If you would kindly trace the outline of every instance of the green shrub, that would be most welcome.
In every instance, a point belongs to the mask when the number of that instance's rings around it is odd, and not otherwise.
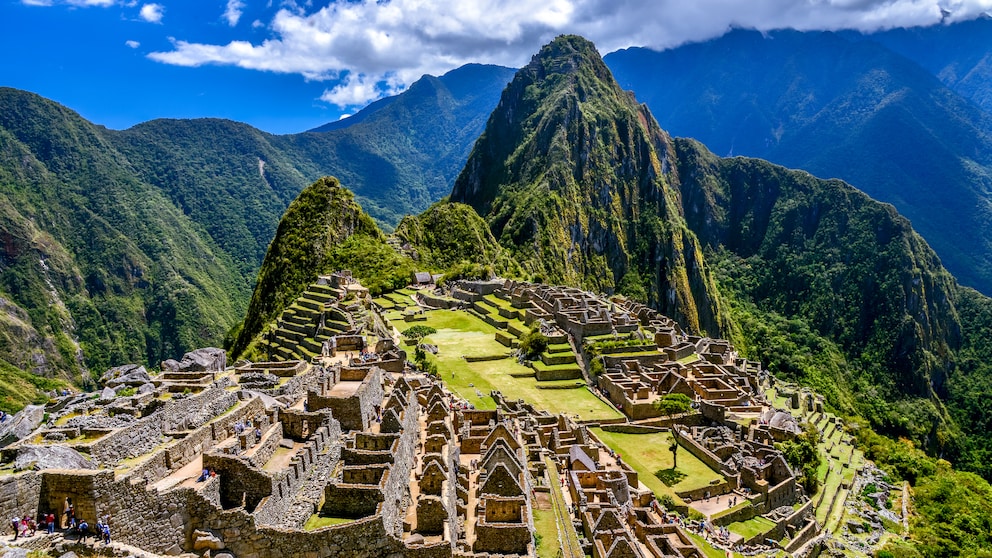
[[[525,355],[528,360],[533,360],[539,357],[547,348],[549,344],[549,340],[539,329],[535,328],[521,339],[520,344],[520,350]]]
[[[436,328],[424,325],[416,325],[410,328],[409,328],[402,332],[402,336],[410,342],[414,343],[418,342],[425,337],[433,334],[437,332]]]
[[[690,409],[692,400],[684,394],[680,393],[669,393],[653,403],[654,408],[666,416],[683,413],[687,412]]]

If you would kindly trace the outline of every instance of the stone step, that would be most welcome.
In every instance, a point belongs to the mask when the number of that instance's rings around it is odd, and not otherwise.
[[[327,285],[311,284],[306,291],[310,292],[327,295],[332,297],[336,297],[336,294],[333,288]]]
[[[336,297],[331,294],[319,292],[311,291],[309,290],[304,292],[301,296],[304,300],[314,301],[323,304],[336,300]]]
[[[295,304],[299,305],[300,307],[308,309],[318,313],[323,309],[324,303],[306,299],[301,297],[296,299]]]

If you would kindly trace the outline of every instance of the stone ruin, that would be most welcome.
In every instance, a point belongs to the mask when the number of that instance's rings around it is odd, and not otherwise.
[[[163,363],[157,375],[135,365],[112,368],[101,379],[102,393],[58,396],[48,407],[28,408],[1,430],[0,512],[12,515],[50,511],[61,517],[70,498],[77,516],[91,522],[110,515],[115,542],[153,554],[258,558],[354,556],[483,557],[536,555],[534,513],[552,502],[564,556],[623,557],[692,557],[704,555],[690,534],[763,515],[776,523],[772,535],[790,536],[790,550],[820,533],[810,511],[812,502],[797,488],[795,475],[773,444],[798,432],[795,419],[785,411],[772,409],[759,394],[764,377],[758,364],[740,358],[728,341],[686,335],[674,322],[641,305],[571,289],[508,281],[458,283],[451,295],[471,305],[475,296],[498,293],[527,319],[580,346],[584,340],[624,335],[637,340],[638,355],[605,355],[606,369],[595,388],[636,422],[603,427],[671,432],[681,446],[721,476],[718,484],[677,494],[690,505],[721,496],[750,503],[704,525],[691,525],[660,502],[631,469],[583,424],[492,393],[497,409],[471,409],[437,379],[415,372],[392,343],[351,332],[313,358],[240,363],[232,368],[221,349],[202,349]],[[685,393],[697,407],[685,421],[664,419],[646,408],[666,393]],[[327,290],[360,292],[348,273],[321,278]],[[732,540],[726,543],[757,548],[762,541]],[[351,347],[376,347],[375,353],[355,355]],[[69,535],[58,532],[46,544],[59,544]]]

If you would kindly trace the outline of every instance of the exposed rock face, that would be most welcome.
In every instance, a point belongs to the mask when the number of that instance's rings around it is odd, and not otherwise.
[[[144,366],[133,364],[111,368],[101,376],[100,383],[105,386],[115,388],[122,385],[135,386],[139,386],[150,381],[150,377]]]
[[[692,331],[719,335],[724,326],[715,286],[706,269],[700,246],[683,220],[672,141],[647,110],[619,87],[591,43],[577,36],[563,36],[544,47],[508,86],[452,191],[451,200],[471,205],[487,220],[495,237],[516,256],[525,270],[542,282],[580,286],[592,290],[637,292],[653,306],[674,317]]]
[[[222,349],[209,347],[199,349],[186,353],[178,364],[178,371],[184,372],[205,371],[223,371],[226,367],[226,352]]]
[[[44,417],[44,407],[36,405],[28,405],[23,409],[11,418],[8,418],[4,423],[0,424],[0,447],[6,446],[16,441],[27,437],[42,424]]]
[[[46,446],[28,445],[18,449],[14,463],[17,470],[32,469],[39,470],[46,469],[95,469],[97,466],[76,450],[65,446],[56,445]]]

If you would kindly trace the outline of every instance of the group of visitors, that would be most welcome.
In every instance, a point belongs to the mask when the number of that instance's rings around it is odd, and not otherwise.
[[[37,520],[29,514],[22,517],[15,516],[11,520],[11,526],[14,532],[14,541],[21,537],[33,537],[39,529],[44,529],[46,533],[50,535],[55,533],[57,519],[53,512],[39,514]],[[62,517],[61,529],[69,533],[78,534],[80,541],[85,541],[90,534],[90,524],[84,519],[77,520],[71,498],[66,497]],[[111,540],[110,524],[110,516],[106,515],[97,520],[95,535],[102,539],[105,544],[110,544]]]

